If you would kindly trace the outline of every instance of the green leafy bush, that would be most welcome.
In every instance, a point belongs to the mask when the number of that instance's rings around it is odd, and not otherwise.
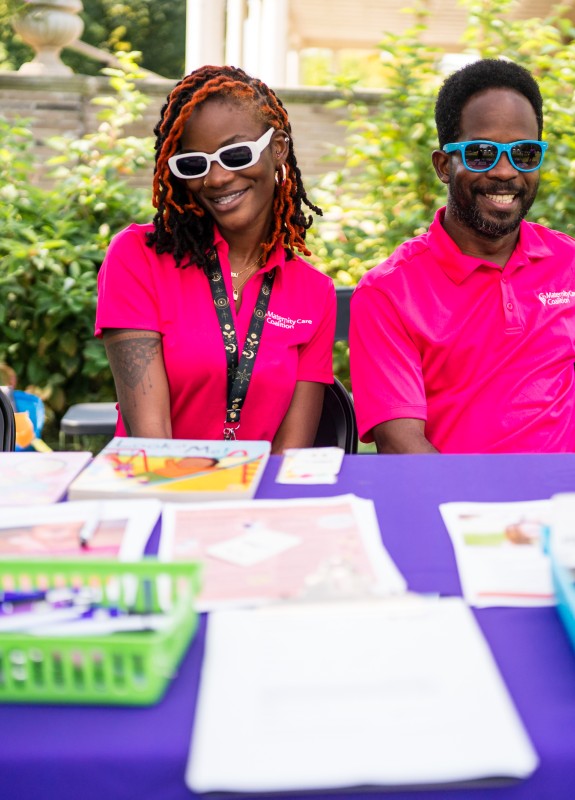
[[[42,396],[50,413],[57,416],[74,402],[114,398],[113,384],[102,344],[93,338],[97,273],[111,234],[133,220],[150,218],[149,192],[136,191],[125,179],[149,163],[153,152],[152,142],[123,136],[123,128],[140,114],[145,99],[135,90],[134,78],[138,73],[133,61],[127,56],[124,70],[107,70],[114,96],[98,99],[103,108],[99,130],[78,140],[54,139],[51,143],[57,153],[52,161],[55,188],[48,190],[31,182],[34,140],[24,121],[15,126],[0,118],[0,326],[0,360],[15,369],[19,386]]]
[[[317,261],[325,266],[337,283],[353,286],[369,268],[376,265],[402,241],[427,228],[433,212],[440,202],[430,155],[436,139],[433,117],[433,101],[440,79],[439,64],[441,52],[421,45],[420,38],[426,26],[418,24],[401,37],[389,34],[381,44],[387,82],[379,103],[374,107],[355,95],[352,87],[341,87],[345,96],[334,103],[348,106],[348,119],[342,123],[347,127],[347,147],[344,154],[345,164],[341,171],[328,174],[315,189],[314,197],[325,212],[310,232],[308,241]]]

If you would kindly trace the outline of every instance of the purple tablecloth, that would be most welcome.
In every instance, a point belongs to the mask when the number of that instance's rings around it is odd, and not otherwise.
[[[19,706],[0,706],[0,796],[1,800],[178,800],[192,800],[183,780],[196,699],[206,624],[205,618],[177,676],[160,705],[146,709]],[[453,552],[437,507],[440,502],[543,499],[558,491],[575,491],[575,455],[525,456],[361,456],[346,456],[338,484],[320,487],[288,487],[274,483],[280,459],[272,458],[257,495],[263,497],[324,496],[350,492],[375,500],[384,542],[413,591],[461,594]],[[408,797],[417,800],[468,800],[472,798],[510,800],[571,800],[575,795],[575,658],[554,608],[534,609],[486,609],[475,612],[540,757],[540,767],[528,781],[504,787],[381,793],[384,798]],[[345,792],[347,798],[360,798],[361,792]],[[336,797],[325,793],[313,797]]]

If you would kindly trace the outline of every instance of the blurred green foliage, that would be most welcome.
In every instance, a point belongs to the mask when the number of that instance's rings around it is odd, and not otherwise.
[[[338,153],[345,163],[341,171],[328,173],[314,191],[314,198],[325,212],[310,232],[308,242],[315,257],[339,284],[354,285],[366,270],[376,265],[401,242],[426,228],[435,209],[441,202],[430,156],[436,139],[433,112],[434,97],[441,79],[438,66],[441,55],[439,51],[421,45],[420,38],[426,26],[418,23],[403,36],[387,35],[381,46],[382,58],[386,68],[386,85],[378,103],[369,105],[355,94],[353,85],[339,85],[343,97],[332,104],[347,107],[347,119],[342,123],[347,127],[346,148]]]
[[[129,55],[124,58],[124,69],[106,70],[110,80],[111,96],[97,98],[102,108],[98,131],[75,141],[59,137],[51,142],[56,154],[49,164],[55,185],[49,190],[31,182],[30,168],[34,161],[34,139],[24,120],[17,125],[0,119],[0,360],[15,369],[19,388],[29,389],[43,398],[51,415],[59,415],[69,404],[96,399],[114,399],[114,389],[103,346],[94,337],[94,325],[97,273],[111,234],[132,220],[148,220],[152,211],[148,191],[137,191],[125,179],[152,162],[153,141],[123,136],[123,127],[138,117],[146,100],[136,89],[134,80],[139,70]]]

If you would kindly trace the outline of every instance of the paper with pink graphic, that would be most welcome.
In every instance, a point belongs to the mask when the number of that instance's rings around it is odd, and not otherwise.
[[[58,502],[63,498],[70,484],[92,459],[92,453],[83,451],[71,452],[55,452],[43,453],[27,452],[0,452],[0,507],[11,506],[27,506]]]
[[[0,560],[12,558],[83,558],[138,560],[142,557],[149,537],[159,520],[162,506],[155,498],[136,501],[117,500],[103,501],[80,501],[22,508],[4,508],[0,520]]]
[[[197,604],[200,610],[209,610],[224,606],[250,605],[273,601],[348,598],[404,592],[406,583],[383,546],[373,502],[350,495],[329,498],[248,501],[240,503],[208,503],[165,506],[163,511],[162,536],[158,557],[165,560],[195,560],[203,562],[202,589]]]

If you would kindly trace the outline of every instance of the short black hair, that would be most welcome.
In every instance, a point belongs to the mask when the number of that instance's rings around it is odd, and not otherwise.
[[[458,141],[460,134],[460,125],[462,112],[465,105],[472,96],[485,90],[494,88],[511,89],[525,96],[532,106],[536,115],[538,127],[538,138],[542,137],[543,125],[542,96],[535,78],[528,70],[511,61],[500,59],[483,59],[469,64],[453,73],[446,79],[440,89],[435,106],[435,118],[440,148],[447,143]]]

